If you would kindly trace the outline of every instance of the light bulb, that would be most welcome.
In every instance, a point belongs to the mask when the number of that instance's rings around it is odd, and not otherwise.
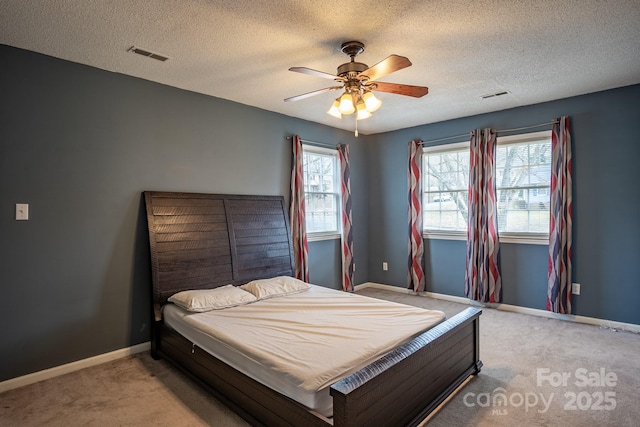
[[[340,114],[339,108],[340,102],[339,104],[339,99],[336,99],[333,103],[330,108],[327,112],[330,115],[339,119],[343,118],[341,112]]]
[[[345,115],[351,114],[355,112],[355,108],[353,104],[353,99],[350,93],[346,92],[340,97],[339,107],[338,108],[341,114],[347,114]]]
[[[366,91],[362,97],[365,103],[366,107],[369,112],[374,112],[378,109],[379,109],[382,103],[371,91]]]
[[[366,105],[364,101],[360,100],[357,104],[356,106],[357,112],[357,120],[363,120],[368,118],[372,116],[372,114],[368,111],[367,110]]]

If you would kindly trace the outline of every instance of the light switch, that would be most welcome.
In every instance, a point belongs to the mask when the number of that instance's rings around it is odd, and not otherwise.
[[[29,218],[29,205],[27,204],[16,204],[16,220],[28,220]]]

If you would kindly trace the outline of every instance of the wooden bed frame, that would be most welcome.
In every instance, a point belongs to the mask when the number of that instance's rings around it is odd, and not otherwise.
[[[223,363],[163,324],[161,307],[171,295],[182,290],[212,288],[229,284],[240,285],[255,279],[286,275],[293,276],[293,249],[287,211],[283,197],[159,192],[145,192],[152,267],[154,317],[151,341],[152,357],[167,359],[209,389],[218,398],[253,425],[330,426],[416,426],[470,376],[478,373],[482,366],[479,356],[479,308],[469,308],[395,349],[378,360],[331,386],[330,393],[333,398],[334,416],[329,419],[274,391]]]

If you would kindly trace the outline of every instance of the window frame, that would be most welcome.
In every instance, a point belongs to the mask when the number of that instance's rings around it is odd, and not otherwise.
[[[548,245],[549,241],[549,231],[545,232],[499,232],[500,242]],[[552,133],[550,129],[545,131],[533,132],[515,135],[503,136],[498,136],[497,141],[498,147],[513,144],[522,144],[531,141],[538,141],[542,139],[548,139],[550,144]],[[550,181],[548,186],[527,186],[517,187],[522,189],[545,188],[549,188],[550,194]],[[549,206],[546,210],[549,214],[550,210],[550,201]]]
[[[337,221],[337,231],[321,231],[311,232],[307,231],[307,241],[311,242],[316,241],[337,239],[341,238],[342,228],[342,200],[340,176],[340,164],[338,151],[335,149],[303,143],[302,146],[303,155],[310,153],[333,157],[334,162],[334,184],[335,192],[326,192],[322,191],[314,192],[308,192],[303,188],[305,203],[305,223],[307,220],[307,194],[326,194],[333,195],[335,198]],[[303,174],[307,177],[307,172],[303,170]]]
[[[423,237],[430,239],[455,240],[467,240],[467,231],[452,230],[430,229],[425,229],[424,217],[423,220]],[[468,154],[469,146],[469,141],[463,141],[454,143],[426,146],[423,147],[423,156],[429,153],[449,153],[455,151],[460,151],[465,150]],[[424,196],[427,192],[425,183],[427,175],[424,168],[424,163],[427,158],[423,158],[423,175],[422,179],[423,189],[423,196],[422,198],[423,210],[425,201]]]
[[[499,242],[506,243],[549,245],[549,233],[523,232],[513,232],[499,231]],[[497,147],[512,144],[520,144],[532,141],[539,140],[543,138],[551,141],[551,130],[534,132],[515,135],[503,136],[497,136]],[[426,223],[423,227],[423,237],[427,239],[454,240],[467,240],[467,231],[440,230],[430,229],[426,229]],[[423,147],[423,155],[430,153],[457,151],[461,149],[469,150],[469,141],[464,141],[455,143],[427,146]],[[424,195],[426,194],[425,183],[427,174],[424,168],[425,157],[423,160],[423,194],[422,201],[424,206]],[[539,186],[533,186],[539,188]]]

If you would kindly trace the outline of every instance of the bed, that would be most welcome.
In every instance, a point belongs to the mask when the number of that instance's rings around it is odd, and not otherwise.
[[[229,284],[239,287],[260,279],[293,276],[293,248],[284,197],[278,196],[260,196],[159,192],[145,192],[152,271],[153,324],[151,342],[152,357],[166,359],[211,390],[214,395],[253,425],[330,426],[385,426],[418,425],[468,378],[480,371],[482,364],[479,359],[479,308],[470,308],[424,332],[420,332],[341,379],[327,386],[333,415],[312,409],[278,391],[264,385],[230,363],[225,363],[223,355],[216,357],[197,344],[198,339],[189,339],[165,322],[163,310],[171,296],[181,291],[223,288]],[[261,326],[256,320],[255,329]]]

